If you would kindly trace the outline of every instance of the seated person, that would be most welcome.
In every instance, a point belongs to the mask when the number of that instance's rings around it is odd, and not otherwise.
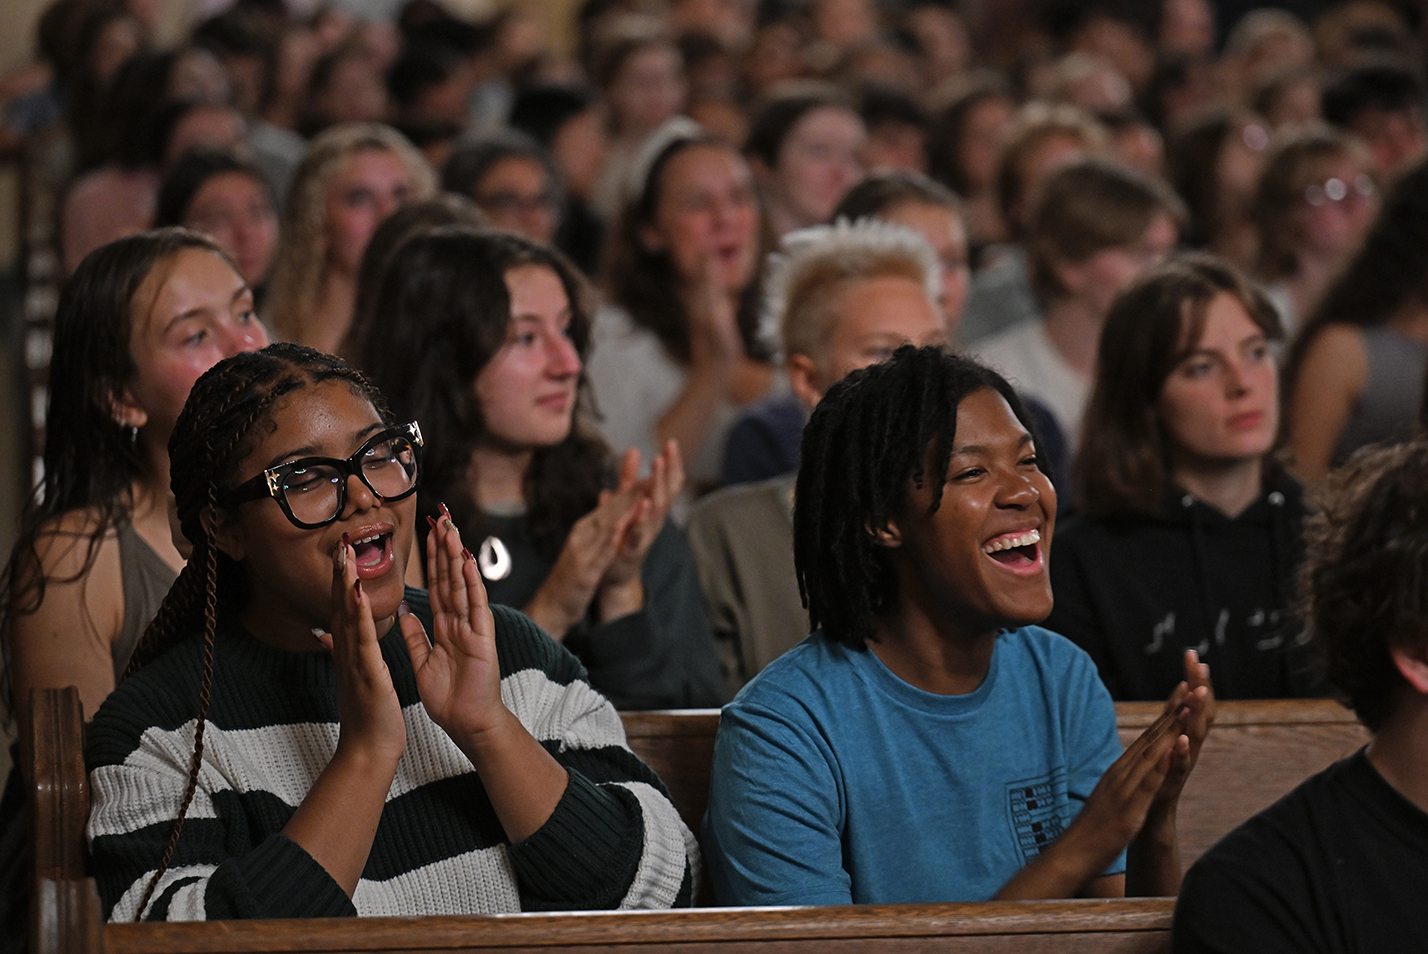
[[[1175,830],[1176,804],[1214,714],[1208,668],[1186,653],[1186,681],[1175,688],[1161,717],[1122,754],[1113,705],[1088,656],[1060,636],[1035,626],[1052,608],[1046,556],[1055,520],[1055,492],[1039,465],[1026,414],[1012,388],[992,371],[940,349],[904,347],[887,362],[855,372],[831,388],[809,421],[796,490],[794,562],[816,632],[753,679],[725,710],[716,742],[705,842],[716,900],[722,904],[833,904],[1175,894],[1180,875]]]
[[[690,901],[696,848],[657,777],[628,750],[616,710],[589,686],[582,666],[517,612],[488,604],[475,561],[446,513],[433,527],[427,549],[429,592],[403,588],[420,476],[421,433],[414,422],[396,427],[378,391],[340,360],[296,345],[279,345],[222,361],[198,380],[172,432],[170,469],[179,523],[193,553],[135,652],[133,672],[100,707],[88,734],[86,755],[93,795],[87,832],[102,908],[113,921],[424,914],[667,906]]]
[[[792,496],[798,444],[806,417],[828,386],[851,371],[882,359],[902,344],[943,344],[946,340],[937,305],[940,281],[931,248],[908,229],[868,219],[800,230],[784,238],[784,254],[770,277],[767,312],[780,326],[787,371],[796,400],[781,427],[772,419],[746,419],[746,431],[767,449],[765,460],[784,447],[782,477],[721,489],[695,505],[688,530],[730,693],[807,634],[806,621],[792,565]]]
[[[1154,267],[1114,301],[1101,339],[1096,380],[1083,428],[1082,452],[1077,462],[1077,515],[1062,528],[1050,564],[1056,604],[1045,624],[1089,652],[1114,699],[1162,699],[1180,679],[1180,660],[1188,647],[1214,667],[1220,698],[1273,698],[1301,694],[1314,687],[1302,666],[1299,627],[1292,622],[1294,581],[1303,554],[1302,525],[1307,511],[1301,486],[1273,458],[1279,419],[1278,375],[1271,344],[1283,336],[1270,300],[1221,258],[1194,254]]]
[[[1021,395],[1047,406],[1074,454],[1091,382],[1100,332],[1111,300],[1133,278],[1168,254],[1177,243],[1183,208],[1178,198],[1161,184],[1137,172],[1104,160],[1086,159],[1066,165],[1048,178],[1034,211],[1027,240],[1033,282],[1044,306],[1044,317],[975,343],[969,353],[1005,375]]]
[[[1307,573],[1309,625],[1325,659],[1327,675],[1372,734],[1370,745],[1305,781],[1292,792],[1221,839],[1188,871],[1175,913],[1171,945],[1176,952],[1410,951],[1423,949],[1421,917],[1416,916],[1428,876],[1428,633],[1423,626],[1428,564],[1428,527],[1423,516],[1428,494],[1428,443],[1420,441],[1361,452],[1333,477],[1321,514],[1310,522]]]

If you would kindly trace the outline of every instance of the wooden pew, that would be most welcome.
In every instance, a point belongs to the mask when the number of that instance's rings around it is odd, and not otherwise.
[[[189,951],[205,954],[378,952],[537,951],[558,948],[566,954],[630,951],[719,952],[998,952],[1165,951],[1174,902],[1161,899],[763,909],[700,909],[676,912],[614,912],[482,917],[102,925],[93,880],[83,878],[83,826],[89,796],[82,765],[78,700],[52,692],[37,694],[32,736],[35,773],[37,890],[33,950],[40,954],[149,954]],[[1216,837],[1314,771],[1359,746],[1367,736],[1349,714],[1332,702],[1222,703],[1219,721],[1183,800],[1180,822],[1187,865]],[[696,828],[704,810],[717,711],[630,713],[624,716],[631,745],[665,777],[682,815]],[[1131,737],[1156,716],[1155,703],[1117,706],[1122,735]]]
[[[1206,741],[1196,767],[1181,796],[1177,824],[1182,863],[1186,868],[1225,834],[1296,787],[1300,782],[1369,742],[1369,734],[1348,709],[1330,700],[1268,700],[1220,702],[1216,722]],[[1158,703],[1118,703],[1116,708],[1121,739],[1126,745],[1159,716],[1162,706]]]
[[[175,951],[208,954],[327,954],[405,951],[438,954],[492,950],[570,954],[772,954],[791,951],[818,954],[916,954],[941,951],[950,954],[1078,954],[1096,952],[1143,954],[1166,951],[1173,903],[1169,898],[1122,901],[1059,901],[757,909],[701,909],[673,912],[631,912],[451,917],[122,925],[108,925],[103,932],[104,954],[170,954]]]
[[[1186,868],[1224,834],[1292,789],[1301,781],[1368,742],[1368,734],[1349,710],[1330,700],[1266,700],[1220,702],[1217,720],[1182,796],[1178,816],[1181,857]],[[664,780],[681,815],[697,834],[707,805],[710,766],[719,713],[713,709],[623,713],[629,744]],[[1162,712],[1160,703],[1118,703],[1115,710],[1123,743],[1129,743]]]

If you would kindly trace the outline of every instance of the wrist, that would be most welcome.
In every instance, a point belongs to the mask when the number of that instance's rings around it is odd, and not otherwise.
[[[562,642],[575,621],[567,612],[562,612],[554,602],[546,598],[538,591],[523,609],[523,613],[531,619],[549,635],[558,642]]]
[[[645,592],[639,573],[634,573],[630,579],[619,583],[602,586],[598,596],[598,615],[601,622],[609,622],[642,610],[645,602]]]

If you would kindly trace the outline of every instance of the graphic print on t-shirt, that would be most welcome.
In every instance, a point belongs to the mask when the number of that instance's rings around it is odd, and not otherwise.
[[[1024,858],[1029,861],[1061,834],[1067,823],[1064,813],[1067,803],[1067,770],[1063,767],[1041,777],[1013,782],[1006,787],[1008,814],[1014,839]]]

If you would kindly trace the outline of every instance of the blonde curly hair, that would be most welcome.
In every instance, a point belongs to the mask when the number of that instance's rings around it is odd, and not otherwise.
[[[285,205],[275,267],[270,283],[270,297],[267,318],[279,340],[307,343],[314,339],[312,324],[326,276],[329,245],[326,235],[326,203],[328,187],[342,173],[353,156],[364,151],[383,151],[395,154],[405,167],[411,183],[409,202],[429,199],[437,193],[436,176],[420,152],[400,133],[387,125],[368,123],[347,123],[328,128],[315,138],[295,172]]]

